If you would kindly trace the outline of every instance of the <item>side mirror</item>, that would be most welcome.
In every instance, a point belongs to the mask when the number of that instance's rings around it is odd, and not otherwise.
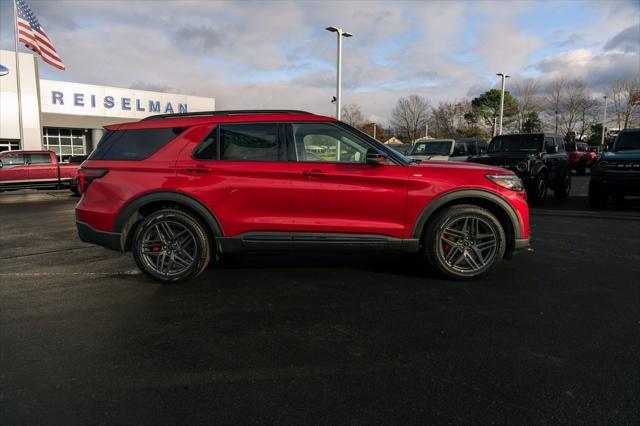
[[[385,154],[378,151],[374,149],[368,149],[366,153],[366,163],[370,165],[382,165],[386,164],[388,156]]]

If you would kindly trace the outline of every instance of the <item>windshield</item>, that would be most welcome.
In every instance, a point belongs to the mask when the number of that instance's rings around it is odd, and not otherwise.
[[[634,150],[640,150],[640,131],[636,131],[632,132],[621,132],[615,142],[613,149],[613,151]]]
[[[451,148],[451,141],[440,141],[438,142],[433,142],[417,143],[414,147],[411,153],[413,155],[449,155]]]
[[[540,152],[543,148],[543,135],[507,135],[503,136],[497,136],[493,138],[488,148],[488,152]]]

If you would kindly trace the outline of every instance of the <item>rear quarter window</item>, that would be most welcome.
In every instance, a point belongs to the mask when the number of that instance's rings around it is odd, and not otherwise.
[[[104,134],[97,147],[88,158],[90,160],[142,160],[147,158],[156,152],[172,140],[184,130],[184,128],[151,128],[149,129],[137,129],[108,131]]]

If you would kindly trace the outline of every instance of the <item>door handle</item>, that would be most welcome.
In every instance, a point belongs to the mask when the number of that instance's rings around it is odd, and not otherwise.
[[[321,170],[317,169],[313,169],[311,170],[307,170],[302,172],[303,177],[304,176],[311,177],[322,177],[326,176],[326,173]]]
[[[196,174],[204,174],[209,173],[212,171],[204,166],[196,166],[194,167],[187,167],[186,170],[187,173]]]

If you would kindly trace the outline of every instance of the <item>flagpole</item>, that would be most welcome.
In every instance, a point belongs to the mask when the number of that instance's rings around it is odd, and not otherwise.
[[[17,7],[16,0],[13,0],[14,23],[15,35],[15,49],[16,71],[17,87],[18,109],[19,126],[20,144],[20,149],[24,148],[23,130],[22,113],[21,93],[20,76],[20,68],[18,48],[19,43],[18,42],[19,34],[18,30],[17,11]]]

